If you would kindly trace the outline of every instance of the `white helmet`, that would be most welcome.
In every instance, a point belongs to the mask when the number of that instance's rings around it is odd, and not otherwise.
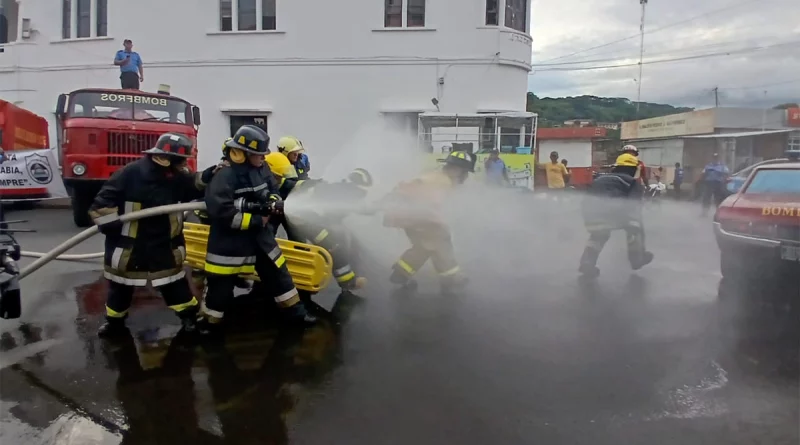
[[[626,145],[622,148],[622,152],[629,152],[633,154],[635,156],[639,156],[639,151],[637,147],[633,145],[629,144],[630,145]]]

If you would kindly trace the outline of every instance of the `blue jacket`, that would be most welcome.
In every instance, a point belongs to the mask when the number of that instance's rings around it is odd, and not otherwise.
[[[717,161],[713,161],[706,165],[703,171],[704,181],[708,181],[721,182],[727,177],[729,173],[729,169],[724,163]]]

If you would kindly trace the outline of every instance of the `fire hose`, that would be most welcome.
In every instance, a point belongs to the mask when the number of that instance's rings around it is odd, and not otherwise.
[[[93,226],[72,237],[50,251],[46,253],[32,252],[22,252],[22,256],[35,257],[39,258],[26,267],[20,272],[19,279],[23,279],[43,266],[53,260],[83,260],[103,257],[103,253],[97,253],[70,255],[60,255],[93,236],[99,233],[98,226]],[[124,214],[120,217],[120,221],[125,222],[139,220],[145,218],[173,213],[193,211],[196,210],[205,210],[206,206],[204,202],[190,202],[150,208],[134,212]]]

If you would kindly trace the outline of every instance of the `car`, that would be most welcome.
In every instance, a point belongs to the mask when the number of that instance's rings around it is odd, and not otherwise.
[[[761,276],[770,276],[776,272],[781,275],[800,273],[800,162],[787,162],[763,164],[754,168],[738,191],[724,200],[716,211],[713,222],[716,240],[720,250],[721,273],[724,277],[737,278]]]
[[[785,158],[779,158],[777,159],[773,159],[762,161],[744,168],[741,170],[731,175],[726,182],[726,196],[737,193],[754,169],[763,165],[767,165],[786,162],[789,160]]]

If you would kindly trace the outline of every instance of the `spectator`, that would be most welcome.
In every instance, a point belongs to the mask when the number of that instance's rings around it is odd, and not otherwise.
[[[676,199],[679,200],[681,199],[681,186],[683,182],[684,178],[684,170],[679,162],[675,162],[675,168],[673,184]]]
[[[564,166],[566,168],[567,174],[565,177],[565,186],[569,186],[571,178],[571,174],[569,169],[568,166],[568,160],[562,158],[561,162]]]
[[[558,161],[559,155],[557,152],[553,151],[550,155],[550,162],[541,167],[545,170],[548,187],[551,191],[564,190],[566,186],[566,182],[569,178],[569,174],[566,166]]]
[[[120,67],[121,89],[133,89],[138,90],[140,86],[140,82],[144,82],[142,60],[138,53],[132,50],[133,45],[131,39],[124,39],[124,49],[117,51],[114,62],[114,64]]]
[[[488,183],[492,185],[502,186],[508,183],[507,168],[505,163],[499,156],[499,151],[495,149],[491,151],[490,155],[487,158],[484,163]]]
[[[702,173],[703,188],[702,211],[703,216],[707,215],[712,199],[712,195],[717,206],[721,203],[725,196],[724,192],[725,188],[725,182],[730,173],[728,168],[719,158],[718,154],[714,153],[712,161],[706,165]]]

